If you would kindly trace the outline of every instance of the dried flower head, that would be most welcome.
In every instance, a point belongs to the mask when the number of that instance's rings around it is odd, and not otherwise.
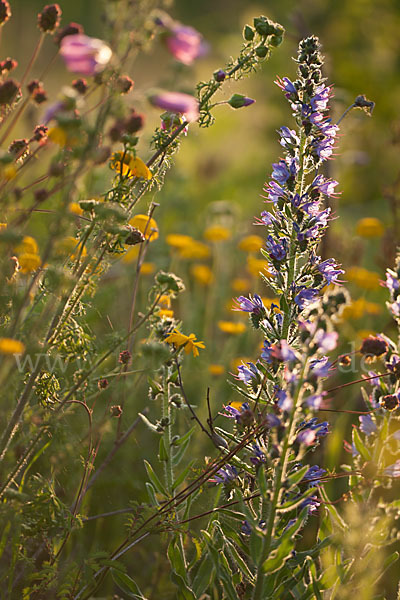
[[[18,66],[18,62],[17,61],[13,59],[8,57],[8,58],[0,62],[0,72],[7,71],[9,72],[14,69]]]
[[[132,90],[134,85],[134,84],[133,80],[129,77],[125,75],[123,75],[118,77],[116,83],[116,88],[122,93],[120,94],[125,94]]]
[[[82,78],[80,78],[74,80],[71,85],[78,93],[82,95],[85,94],[88,88],[88,85],[86,80]]]
[[[10,6],[8,1],[6,0],[0,0],[0,26],[5,24],[10,18],[12,14]]]
[[[122,364],[129,364],[131,360],[131,353],[127,350],[123,350],[125,351],[120,352],[119,357],[119,362]]]
[[[40,30],[44,33],[52,33],[58,28],[60,21],[62,13],[60,6],[57,4],[51,4],[45,6],[42,11],[38,16],[38,26]]]
[[[388,345],[385,340],[377,336],[370,336],[363,340],[360,350],[360,353],[364,355],[369,355],[375,357],[379,357],[386,353],[388,349]]]
[[[12,79],[10,79],[0,84],[0,105],[10,105],[16,98],[21,92],[20,87],[18,83]]]

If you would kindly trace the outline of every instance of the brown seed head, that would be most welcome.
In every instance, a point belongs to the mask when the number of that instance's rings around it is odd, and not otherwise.
[[[38,16],[38,26],[40,30],[44,33],[52,33],[58,28],[60,21],[62,13],[60,6],[57,4],[51,4],[45,6],[42,11]]]
[[[12,14],[10,6],[8,1],[6,0],[0,0],[0,25],[4,25],[10,18]]]
[[[388,345],[386,341],[382,338],[373,336],[368,336],[370,337],[364,339],[361,346],[360,350],[361,354],[366,355],[371,355],[377,357],[381,356],[386,353],[388,349]]]
[[[18,83],[12,79],[7,79],[4,83],[0,84],[0,105],[10,105],[15,99],[20,92],[20,87]]]

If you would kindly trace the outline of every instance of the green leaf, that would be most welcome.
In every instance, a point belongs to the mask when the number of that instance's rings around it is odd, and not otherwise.
[[[292,487],[296,485],[303,479],[309,468],[309,465],[307,465],[302,468],[289,475],[287,478],[287,487],[288,491]]]
[[[145,482],[145,484],[149,499],[151,505],[157,507],[159,506],[159,503],[156,497],[155,490],[153,486],[150,482]]]
[[[353,442],[356,448],[362,457],[367,461],[371,461],[371,454],[360,437],[358,429],[354,427],[352,433]]]
[[[166,496],[168,496],[168,495],[164,487],[148,461],[144,460],[145,467],[149,478],[155,489],[160,493]]]
[[[173,445],[180,445],[185,443],[190,438],[193,433],[195,429],[195,427],[192,427],[191,429],[178,439],[173,442]]]
[[[172,463],[174,467],[178,466],[178,465],[184,456],[188,447],[190,443],[190,439],[188,439],[182,444],[181,444],[178,450],[172,457]]]
[[[215,568],[214,568],[210,558],[206,555],[201,562],[193,582],[192,587],[195,596],[198,598],[207,591],[212,584],[215,576]]]
[[[112,577],[115,583],[121,590],[125,594],[129,597],[138,600],[148,600],[142,593],[137,585],[133,579],[132,579],[125,573],[112,569],[111,571]]]
[[[173,570],[171,573],[171,579],[176,586],[179,590],[182,596],[181,597],[185,600],[197,600],[193,592],[187,585],[182,576],[181,576]]]
[[[168,462],[169,458],[168,452],[165,446],[164,439],[163,437],[160,438],[159,447],[159,452],[158,457],[160,461],[164,462]]]
[[[139,413],[140,418],[141,418],[144,423],[151,431],[160,435],[161,432],[158,429],[146,416],[141,413]]]
[[[193,459],[181,472],[175,480],[172,487],[172,490],[174,490],[183,482],[195,463],[197,459]]]

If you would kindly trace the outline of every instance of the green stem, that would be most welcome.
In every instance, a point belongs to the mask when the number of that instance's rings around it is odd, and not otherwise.
[[[172,493],[173,481],[172,449],[171,417],[171,408],[169,400],[169,395],[167,375],[168,374],[164,373],[163,390],[162,413],[162,417],[167,423],[164,428],[163,438],[166,452],[168,457],[166,461],[164,461],[165,484],[169,495]]]

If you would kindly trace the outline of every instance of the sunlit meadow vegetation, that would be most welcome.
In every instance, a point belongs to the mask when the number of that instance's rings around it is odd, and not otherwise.
[[[395,0],[311,3],[282,1],[267,13],[262,3],[141,0],[55,4],[0,0],[1,46],[0,121],[1,258],[0,333],[1,428],[0,437],[0,597],[9,600],[113,598],[246,599],[346,599],[358,594],[363,600],[398,599],[400,436],[400,361],[397,330],[400,320],[400,263],[395,254],[399,231],[398,166],[398,31],[400,12]]]

